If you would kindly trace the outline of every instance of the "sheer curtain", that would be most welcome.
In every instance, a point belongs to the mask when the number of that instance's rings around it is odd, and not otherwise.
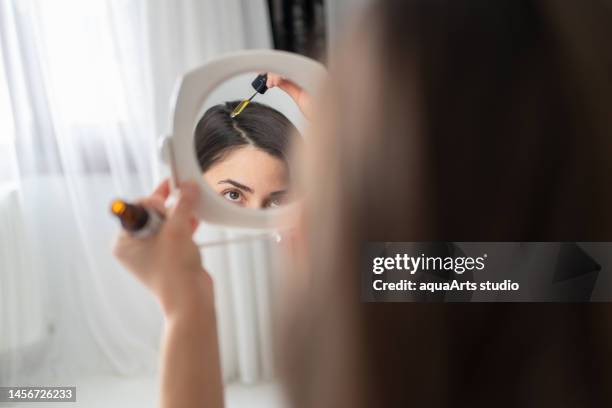
[[[156,302],[110,255],[110,245],[117,226],[108,214],[108,202],[116,196],[131,198],[150,192],[162,172],[156,155],[157,136],[168,131],[170,95],[178,76],[215,56],[240,49],[270,47],[270,37],[267,7],[264,0],[0,0],[0,252],[0,385],[41,383],[91,374],[137,375],[155,372],[162,321]],[[255,242],[207,250],[203,256],[216,281],[223,366],[225,379],[252,382],[271,376],[269,328],[273,249],[267,242]],[[212,239],[227,237],[230,233],[203,226],[197,236]]]

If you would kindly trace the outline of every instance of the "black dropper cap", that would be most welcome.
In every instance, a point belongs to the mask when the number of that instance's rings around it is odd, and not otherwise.
[[[266,85],[267,81],[267,72],[266,74],[262,74],[258,75],[252,83],[252,86],[258,93],[263,94],[269,89]]]

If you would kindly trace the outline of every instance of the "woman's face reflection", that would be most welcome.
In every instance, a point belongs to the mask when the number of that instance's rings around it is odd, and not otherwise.
[[[289,187],[289,181],[287,165],[280,159],[256,147],[250,145],[246,145],[233,149],[204,173],[204,179],[212,189],[231,203],[247,208],[262,209],[276,207],[284,204],[287,197],[287,191]]]
[[[212,189],[230,203],[251,209],[265,209],[279,206],[287,203],[290,184],[288,153],[289,145],[300,138],[296,128],[283,114],[267,105],[253,102],[238,116],[230,115],[240,101],[232,101],[210,107],[195,128],[195,150],[204,179]]]

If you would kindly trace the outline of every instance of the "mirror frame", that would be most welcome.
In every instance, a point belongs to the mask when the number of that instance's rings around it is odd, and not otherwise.
[[[200,198],[196,216],[207,223],[229,227],[264,229],[281,229],[290,227],[298,208],[298,203],[292,203],[279,208],[260,210],[243,208],[230,203],[207,186],[204,180],[196,157],[194,145],[194,133],[200,110],[211,92],[228,79],[249,72],[274,72],[295,82],[315,98],[327,73],[325,67],[318,62],[297,54],[272,50],[250,50],[223,56],[185,74],[179,81],[174,94],[170,108],[172,113],[172,133],[162,140],[161,154],[164,161],[170,165],[173,185],[185,180],[195,181],[199,186]],[[245,88],[245,95],[249,93]]]

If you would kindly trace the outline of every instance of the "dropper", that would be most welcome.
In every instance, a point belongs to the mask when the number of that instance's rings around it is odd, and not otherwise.
[[[231,118],[238,116],[248,105],[254,97],[258,94],[263,94],[269,89],[266,85],[267,81],[267,74],[259,74],[251,84],[253,88],[257,91],[249,98],[244,100],[234,109],[230,115]]]

